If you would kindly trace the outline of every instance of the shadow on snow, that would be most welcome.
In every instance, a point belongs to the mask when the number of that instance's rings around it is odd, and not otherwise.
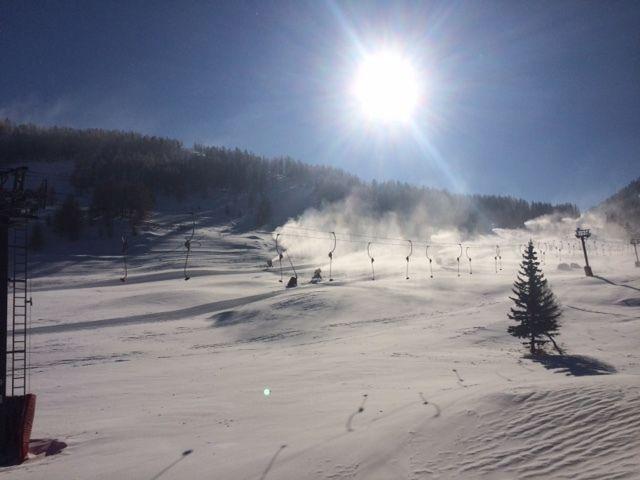
[[[580,376],[603,375],[611,374],[616,372],[615,367],[606,363],[591,357],[579,355],[540,355],[538,356],[526,356],[528,359],[541,364],[547,369],[556,371],[558,373],[564,373],[569,376]]]

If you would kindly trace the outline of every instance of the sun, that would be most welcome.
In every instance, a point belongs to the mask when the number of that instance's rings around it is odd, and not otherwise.
[[[411,120],[420,99],[420,89],[416,70],[408,59],[397,53],[389,51],[383,51],[363,58],[357,70],[352,87],[352,92],[366,118],[373,121],[388,123],[406,122]]]

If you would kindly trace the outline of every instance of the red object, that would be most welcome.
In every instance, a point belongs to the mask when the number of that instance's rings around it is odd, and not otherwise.
[[[20,462],[24,461],[27,458],[29,450],[29,445],[35,413],[36,401],[36,394],[28,394],[24,396],[23,412],[22,425],[20,443],[21,448],[20,451]]]
[[[35,414],[36,396],[33,394],[28,394],[24,396],[6,397],[0,407],[0,465],[11,465],[20,464],[27,458],[32,427]]]

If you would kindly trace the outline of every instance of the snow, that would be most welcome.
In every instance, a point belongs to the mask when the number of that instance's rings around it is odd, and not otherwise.
[[[38,396],[33,438],[54,438],[69,445],[55,456],[37,455],[22,465],[0,470],[5,479],[215,478],[220,479],[295,479],[548,478],[595,479],[640,478],[640,273],[629,250],[590,258],[596,278],[585,278],[581,269],[558,270],[558,256],[549,252],[543,269],[563,308],[560,342],[568,357],[530,360],[519,340],[507,334],[510,289],[519,260],[518,248],[502,247],[503,271],[494,273],[495,237],[473,251],[473,276],[462,256],[459,278],[456,272],[457,246],[434,248],[434,279],[430,279],[425,252],[416,247],[410,263],[410,279],[405,281],[406,247],[374,245],[376,280],[370,281],[370,262],[363,247],[338,243],[333,262],[334,283],[308,284],[315,267],[327,274],[329,240],[297,250],[291,241],[287,246],[300,276],[299,287],[287,290],[279,281],[277,257],[271,270],[262,266],[275,256],[272,238],[263,233],[229,234],[223,226],[200,227],[187,282],[183,278],[180,233],[159,229],[150,248],[131,253],[128,282],[120,283],[122,265],[115,239],[113,256],[67,255],[35,260],[31,388]],[[562,252],[562,262],[582,264],[581,252]]]

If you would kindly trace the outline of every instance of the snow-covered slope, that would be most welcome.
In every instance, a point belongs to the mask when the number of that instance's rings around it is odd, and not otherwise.
[[[568,355],[552,356],[536,361],[525,358],[519,341],[506,333],[510,289],[519,259],[518,248],[502,250],[504,269],[496,274],[492,244],[475,252],[472,276],[463,265],[457,277],[456,248],[435,250],[434,278],[430,279],[426,257],[413,256],[409,280],[405,279],[404,251],[377,246],[375,282],[370,280],[370,264],[364,250],[336,248],[332,282],[307,283],[319,260],[290,251],[300,275],[300,287],[287,291],[279,281],[279,268],[263,269],[266,260],[275,256],[272,239],[264,234],[232,234],[212,225],[198,232],[199,243],[189,265],[190,281],[184,281],[180,234],[159,231],[152,248],[131,257],[128,282],[122,284],[120,257],[64,257],[54,263],[37,260],[34,291],[31,388],[39,396],[33,437],[58,439],[69,445],[57,455],[35,457],[20,466],[0,470],[3,479],[169,479],[194,478],[239,479],[336,479],[527,478],[616,479],[640,477],[640,273],[628,251],[591,258],[596,278],[585,278],[581,269],[557,270],[558,259],[548,254],[544,270],[564,309],[560,341]],[[564,253],[563,262],[580,262],[580,253]]]

